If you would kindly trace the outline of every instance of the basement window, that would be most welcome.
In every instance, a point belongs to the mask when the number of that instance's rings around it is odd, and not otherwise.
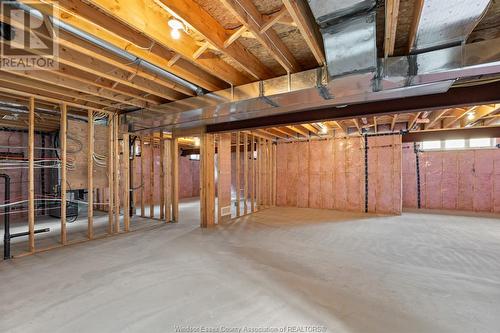
[[[441,141],[425,141],[423,142],[422,143],[422,148],[425,150],[440,149],[441,147]]]
[[[448,149],[453,149],[464,148],[465,146],[465,139],[456,139],[452,140],[445,140],[445,148]]]
[[[200,159],[200,155],[198,154],[193,154],[189,155],[189,160],[194,160],[199,161]]]
[[[488,147],[489,147],[493,146],[492,139],[488,138],[474,138],[469,140],[469,147],[473,148]]]

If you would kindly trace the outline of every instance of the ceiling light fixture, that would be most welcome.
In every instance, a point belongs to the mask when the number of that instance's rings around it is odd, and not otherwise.
[[[473,112],[469,112],[467,115],[467,119],[470,120],[474,120],[475,116],[475,113]]]
[[[175,18],[171,18],[168,22],[168,24],[171,29],[171,35],[173,39],[179,39],[181,35],[180,34],[180,30],[184,30],[184,24],[179,20]]]
[[[193,141],[194,146],[199,147],[200,145],[200,139],[199,137],[195,137],[194,136]]]

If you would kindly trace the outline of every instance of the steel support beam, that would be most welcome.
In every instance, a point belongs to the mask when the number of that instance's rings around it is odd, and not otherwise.
[[[235,121],[216,124],[207,125],[207,132],[218,132],[231,131],[296,124],[323,121],[349,119],[360,117],[375,116],[393,114],[410,113],[422,111],[429,111],[453,107],[457,107],[482,104],[491,104],[500,102],[500,81],[488,84],[453,88],[444,93],[425,95],[372,102],[360,104],[353,104],[341,108],[333,107],[323,108],[290,113],[286,113],[263,117]]]

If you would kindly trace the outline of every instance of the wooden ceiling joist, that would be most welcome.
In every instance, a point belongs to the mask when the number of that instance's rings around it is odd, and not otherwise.
[[[386,0],[385,5],[385,24],[384,53],[384,57],[392,56],[394,53],[395,44],[396,40],[396,35],[399,12],[399,4],[400,0]]]
[[[409,33],[408,39],[408,43],[407,50],[409,54],[412,50],[416,40],[419,24],[420,26],[420,20],[425,0],[416,0],[414,3],[414,8],[413,17]]]
[[[86,99],[77,97],[70,95],[66,94],[66,91],[63,91],[55,89],[50,89],[50,87],[24,85],[16,82],[16,83],[0,78],[0,85],[2,88],[9,89],[12,91],[18,91],[21,93],[25,93],[30,94],[34,96],[46,97],[63,102],[72,102],[76,105],[77,104],[85,108],[87,107],[98,110],[109,110],[109,107],[103,105],[95,102],[91,102]]]
[[[396,114],[392,116],[390,131],[391,129],[391,132],[394,131],[396,122],[398,117],[398,115]]]
[[[274,130],[285,135],[289,137],[293,137],[297,136],[296,132],[292,131],[285,127],[274,127],[273,130]]]
[[[256,79],[266,79],[272,77],[273,73],[264,65],[251,53],[246,50],[236,39],[244,32],[241,28],[236,31],[236,35],[229,35],[221,24],[193,0],[158,0],[166,9],[177,17],[179,17],[202,36],[219,51],[236,62]]]
[[[103,112],[103,109],[87,105],[76,103],[72,101],[65,101],[64,99],[56,98],[44,95],[37,92],[26,92],[21,89],[13,89],[6,87],[3,84],[0,88],[0,92],[1,92],[13,95],[28,97],[34,96],[37,100],[38,99],[46,101],[56,104],[60,104],[62,102],[66,103],[68,106],[82,110],[91,110],[99,112]]]
[[[198,47],[192,38],[184,32],[180,32],[181,36],[179,39],[172,38],[169,32],[168,22],[169,16],[161,7],[153,3],[149,5],[133,0],[89,0],[88,2],[111,17],[125,25],[145,35],[154,42],[166,47],[183,56],[184,59],[192,61],[196,65],[223,80],[234,85],[239,85],[250,82],[249,78],[227,63],[215,55],[201,57],[193,60],[192,56],[198,49]],[[111,21],[108,25],[116,25],[120,23]]]
[[[411,119],[408,124],[408,125],[407,129],[411,131],[413,128],[419,117],[421,113],[422,112],[417,112]]]
[[[310,132],[314,134],[314,135],[318,135],[319,131],[319,130],[312,125],[310,124],[302,124],[301,126],[308,130]]]
[[[342,122],[344,121],[333,121],[332,123],[338,128],[342,129],[345,134],[348,134],[348,127]]]
[[[68,89],[88,95],[96,96],[101,98],[107,100],[109,104],[120,104],[129,105],[142,108],[148,107],[148,103],[144,101],[135,99],[128,96],[118,94],[116,90],[110,90],[66,76],[58,72],[44,71],[11,71],[10,74],[23,78],[29,78],[35,85],[39,82],[59,87]],[[14,83],[19,79],[13,79]],[[151,102],[149,104],[155,104],[157,103]],[[0,73],[4,73],[2,70]]]
[[[308,131],[299,125],[295,125],[291,126],[287,126],[285,127],[305,137],[308,137],[309,135]]]
[[[354,124],[357,129],[359,134],[361,135],[362,134],[362,130],[360,125],[358,119],[354,118],[353,121]]]
[[[485,105],[477,107],[471,117],[466,117],[462,123],[462,127],[466,127],[481,120],[483,118],[499,110],[500,108],[500,104],[495,104],[497,105]]]
[[[194,96],[195,94],[192,90],[157,74],[152,73],[142,69],[137,64],[128,62],[113,54],[106,52],[101,48],[95,45],[70,34],[60,30],[57,41],[60,46],[74,50],[80,54],[84,54],[90,57],[106,63],[109,65],[132,74],[145,80],[151,81],[166,88],[172,89],[187,96]],[[137,84],[141,84],[139,81]],[[171,60],[175,58],[174,56]]]
[[[54,85],[31,80],[8,73],[2,71],[0,74],[0,81],[8,83],[14,83],[21,86],[25,87],[27,90],[31,89],[36,90],[40,92],[55,93],[70,98],[87,102],[92,103],[97,106],[99,105],[103,108],[109,108],[118,109],[121,103],[110,103],[109,101],[96,96],[74,91],[74,90],[62,88]]]
[[[455,109],[449,113],[447,118],[443,119],[443,124],[442,128],[451,128],[456,126],[454,125],[460,124],[461,119],[467,115],[470,112],[474,111],[476,109],[476,105],[472,107],[464,108],[459,108]]]
[[[186,80],[202,87],[208,90],[218,90],[227,88],[227,84],[206,71],[183,59],[179,59],[174,65],[169,66],[169,62],[177,54],[164,47],[154,43],[148,38],[142,34],[138,34],[130,28],[117,22],[113,22],[108,16],[100,12],[83,2],[75,0],[62,0],[58,1],[50,0],[43,0],[46,2],[55,5],[59,10],[55,12],[56,18],[86,33],[94,36],[108,43],[156,66],[164,69]],[[43,1],[19,0],[45,14],[54,14],[51,12],[45,12],[48,10],[47,6],[40,5]],[[102,21],[104,25],[99,25]]]
[[[305,0],[282,0],[288,12],[298,27],[309,48],[314,56],[318,64],[322,65],[326,63],[324,49],[323,40],[316,23],[313,18],[310,8]]]
[[[424,125],[424,129],[430,129],[434,127],[442,118],[443,115],[447,113],[450,109],[443,109],[445,110],[441,110],[435,111],[428,117],[429,121],[428,123]]]
[[[273,29],[269,29],[261,34],[260,31],[265,23],[261,14],[251,0],[220,0],[231,12],[249,31],[253,33],[258,41],[281,66],[287,71],[293,73],[301,71],[301,67],[289,50]]]

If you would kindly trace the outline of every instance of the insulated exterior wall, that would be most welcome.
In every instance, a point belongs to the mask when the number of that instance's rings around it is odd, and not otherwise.
[[[400,214],[402,210],[402,181],[401,172],[402,148],[401,136],[391,135],[385,136],[374,136],[368,138],[368,168],[369,190],[368,210],[371,212],[382,213]]]
[[[199,196],[200,187],[199,172],[200,164],[198,160],[191,160],[186,156],[179,156],[179,199],[195,197]],[[134,198],[136,206],[140,205],[141,199],[141,193],[140,189],[141,185],[144,186],[144,201],[146,205],[150,205],[150,193],[151,189],[150,182],[150,166],[151,150],[148,143],[141,155],[143,156],[136,156],[134,160]],[[154,172],[155,178],[154,182],[156,185],[153,191],[154,204],[160,204],[160,156],[159,147],[154,147]],[[141,158],[145,159],[143,174],[145,183],[141,184]],[[170,141],[166,141],[165,144],[170,144]]]
[[[358,137],[315,140],[305,142],[277,143],[277,206],[305,207],[352,211],[364,211],[365,178],[364,163],[364,139]],[[401,136],[388,136],[386,137],[369,137],[369,144],[374,147],[369,154],[369,212],[399,214],[401,211]]]
[[[456,210],[500,213],[500,149],[473,149],[467,150],[430,151],[419,152],[420,168],[421,208],[434,209]],[[403,201],[404,207],[413,208],[417,207],[417,187],[415,153],[412,146],[408,144],[403,148],[405,162],[404,167]]]

